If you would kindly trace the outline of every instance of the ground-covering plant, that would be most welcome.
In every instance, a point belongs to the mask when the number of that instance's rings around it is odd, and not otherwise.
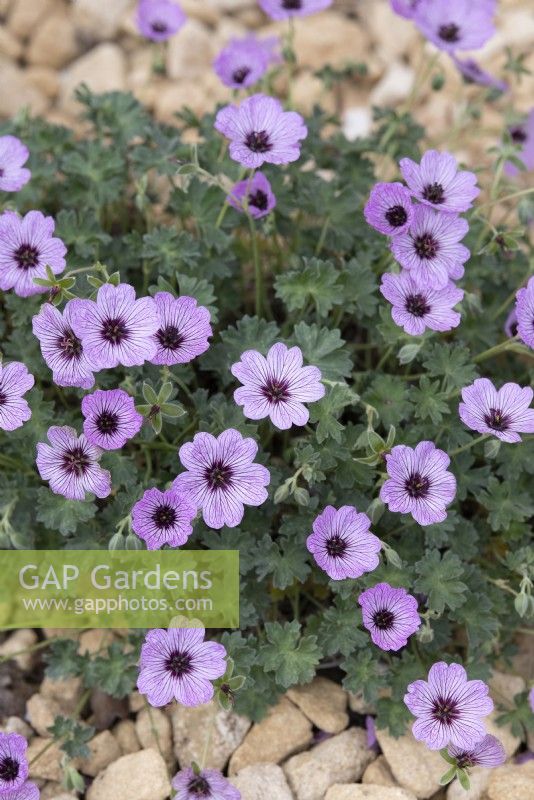
[[[0,282],[3,365],[0,383],[2,547],[6,548],[199,548],[240,550],[241,629],[201,636],[199,631],[148,633],[141,653],[139,687],[152,704],[206,702],[216,688],[220,701],[258,720],[286,689],[326,670],[377,707],[376,724],[400,735],[415,715],[414,734],[451,762],[448,780],[475,763],[499,764],[503,753],[484,729],[483,718],[493,708],[484,682],[493,664],[514,654],[514,636],[533,612],[532,485],[534,262],[528,226],[532,217],[531,190],[518,187],[515,174],[530,166],[532,133],[509,105],[503,82],[456,58],[462,2],[447,2],[447,20],[417,17],[422,32],[452,55],[465,76],[481,84],[461,123],[464,136],[474,135],[487,103],[503,111],[502,135],[482,163],[459,165],[444,141],[430,142],[411,114],[423,82],[442,88],[439,55],[424,62],[412,96],[398,109],[377,108],[371,136],[347,142],[336,119],[317,106],[307,120],[275,96],[273,76],[293,71],[292,19],[281,53],[273,41],[235,43],[215,61],[218,74],[232,89],[246,88],[234,103],[198,119],[188,108],[177,110],[175,126],[159,125],[129,94],[77,92],[86,125],[82,136],[23,114],[1,130]],[[84,658],[69,641],[54,643],[48,656],[50,675],[83,675],[85,682],[122,697],[136,685],[142,637],[132,636],[127,647]],[[71,757],[84,751],[84,727],[66,720],[55,732]],[[470,50],[491,34],[491,3],[483,1],[471,26],[479,38],[463,44]],[[505,715],[520,735],[532,721],[526,692]],[[198,664],[204,660],[204,689],[190,693],[187,680]],[[262,0],[264,11],[285,17],[298,6]],[[506,83],[521,78],[522,58],[510,55]],[[152,677],[164,661],[174,681],[161,688]],[[206,779],[195,764],[174,788]],[[392,4],[408,16],[422,3]],[[345,75],[322,74],[328,88]]]

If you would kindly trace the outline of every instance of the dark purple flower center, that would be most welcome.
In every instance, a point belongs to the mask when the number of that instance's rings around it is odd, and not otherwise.
[[[208,797],[211,795],[211,791],[210,786],[208,782],[203,776],[199,775],[195,775],[188,785],[188,792],[194,796],[201,797]]]
[[[184,341],[185,338],[176,326],[172,325],[169,325],[164,328],[158,330],[156,337],[163,348],[168,350],[175,351],[179,348]]]
[[[342,557],[346,550],[348,546],[346,541],[339,535],[335,535],[326,540],[326,551],[328,555],[332,558],[338,558]]]
[[[119,425],[119,416],[115,413],[108,411],[102,411],[96,419],[95,423],[99,432],[106,435],[111,435],[117,432]]]
[[[523,144],[528,139],[527,134],[525,128],[518,126],[510,129],[510,134],[512,141],[519,144]]]
[[[458,25],[454,23],[450,23],[442,26],[438,30],[438,34],[441,39],[446,42],[451,43],[457,43],[460,39],[460,29]]]
[[[250,73],[251,69],[245,66],[235,70],[232,75],[233,81],[238,84],[243,84],[243,83]]]
[[[502,432],[508,429],[511,421],[509,416],[505,414],[500,410],[491,408],[488,414],[485,415],[484,419],[486,423],[491,429]]]
[[[446,725],[451,725],[460,715],[456,701],[449,698],[444,698],[440,696],[433,702],[432,713],[434,719]]]
[[[399,227],[405,224],[408,218],[407,213],[405,209],[402,205],[396,205],[391,207],[387,210],[385,214],[385,218],[389,224],[393,227]]]
[[[31,245],[23,244],[15,251],[14,256],[16,262],[19,269],[26,270],[36,267],[38,263],[40,254],[37,248]]]
[[[4,169],[0,167],[0,177],[1,179],[4,175]]]
[[[211,490],[214,491],[219,489],[224,490],[228,489],[231,485],[233,473],[232,467],[223,463],[222,461],[218,460],[205,469],[204,476]]]
[[[90,464],[90,461],[86,453],[81,446],[74,446],[64,452],[62,458],[62,468],[68,473],[80,477],[85,473]]]
[[[152,515],[152,519],[158,528],[163,529],[171,528],[176,523],[177,515],[175,509],[167,503],[164,503],[157,508]]]
[[[266,193],[259,189],[255,193],[251,193],[248,197],[248,201],[249,205],[254,207],[261,211],[265,211],[268,206],[268,197]]]
[[[81,356],[83,349],[81,341],[70,328],[65,328],[62,335],[57,340],[57,346],[62,351],[63,357],[69,360],[75,359],[78,360]]]
[[[464,769],[472,767],[476,765],[477,761],[476,757],[471,753],[465,751],[455,756],[456,763],[459,768]]]
[[[0,406],[5,405],[7,401],[7,396],[1,389],[0,391]]]
[[[271,403],[276,404],[287,401],[290,397],[289,388],[287,381],[281,380],[274,378],[268,378],[265,384],[261,388],[262,395],[268,399]]]
[[[167,32],[168,28],[167,24],[166,23],[162,21],[156,20],[151,23],[151,28],[154,33],[163,33]]]
[[[105,320],[102,325],[101,332],[104,339],[113,345],[117,345],[129,337],[129,333],[124,321],[118,318],[111,318]]]
[[[435,257],[439,248],[439,244],[432,234],[426,233],[414,238],[414,247],[417,255],[422,259],[431,259]]]
[[[395,618],[393,613],[389,610],[384,608],[375,612],[373,616],[373,622],[376,627],[381,630],[387,630],[393,627],[394,620]]]
[[[444,202],[445,197],[444,190],[442,185],[436,182],[432,183],[433,184],[428,184],[424,187],[422,195],[424,199],[434,204],[440,204]]]
[[[267,131],[264,130],[260,131],[252,131],[246,136],[245,143],[246,145],[251,151],[259,153],[265,153],[272,149],[272,144],[270,141]]]
[[[282,8],[286,10],[300,10],[302,7],[302,0],[282,0]]]
[[[405,487],[410,497],[418,499],[419,498],[424,498],[428,494],[430,486],[430,480],[426,477],[422,476],[417,472],[411,474],[405,482]]]
[[[174,677],[179,677],[192,671],[192,661],[191,657],[187,652],[175,651],[167,658],[166,667],[169,672],[171,672]]]
[[[422,317],[429,313],[430,308],[423,294],[417,293],[419,294],[407,295],[405,302],[405,307],[408,312],[414,316],[418,317]]]
[[[9,756],[5,756],[0,762],[0,779],[6,782],[12,782],[16,780],[19,774],[20,765],[18,761]]]

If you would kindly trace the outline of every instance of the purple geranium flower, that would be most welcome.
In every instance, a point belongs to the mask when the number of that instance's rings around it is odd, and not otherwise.
[[[464,274],[464,263],[470,256],[470,251],[459,242],[467,234],[469,227],[466,220],[453,214],[436,211],[424,205],[420,205],[415,208],[413,221],[408,232],[395,236],[392,240],[390,246],[394,256],[404,268],[411,271],[412,277],[418,285],[437,288],[444,288],[451,279],[461,278]]]
[[[29,156],[29,149],[17,138],[10,135],[0,136],[0,190],[12,192],[20,190],[31,178],[31,171],[23,167]]]
[[[504,331],[506,335],[510,338],[514,338],[517,334],[518,324],[515,306],[509,313],[506,319],[504,326]]]
[[[527,286],[520,289],[516,295],[516,304],[515,309],[517,317],[517,331],[519,336],[529,347],[534,348],[534,276],[528,282]]]
[[[135,503],[132,510],[132,528],[137,535],[145,541],[149,550],[161,549],[166,543],[172,547],[178,547],[185,544],[193,529],[191,524],[196,515],[196,508],[186,495],[173,489],[162,492],[155,487],[146,491],[140,500]]]
[[[40,211],[30,211],[22,219],[16,212],[6,211],[0,217],[0,289],[5,291],[13,289],[18,296],[25,297],[46,292],[47,288],[34,283],[34,278],[47,279],[46,266],[50,268],[54,274],[62,273],[66,264],[65,258],[66,248],[61,239],[52,236],[55,226],[53,218],[44,216]]]
[[[214,62],[214,69],[224,85],[234,89],[249,88],[262,78],[271,63],[275,63],[281,59],[276,51],[280,43],[278,37],[270,37],[264,40],[259,40],[253,35],[248,35],[241,39],[232,39],[228,45],[220,52]]]
[[[243,166],[251,168],[259,168],[263,163],[284,164],[295,161],[300,157],[300,140],[305,139],[307,135],[307,129],[300,114],[284,110],[279,100],[262,94],[255,94],[242,102],[240,106],[230,105],[218,111],[215,122],[215,128],[230,140],[229,152],[231,157]]]
[[[517,383],[506,383],[498,391],[488,378],[479,378],[471,385],[462,389],[462,396],[463,402],[459,406],[459,415],[466,426],[482,434],[492,434],[503,441],[512,443],[521,441],[520,433],[534,433],[534,409],[529,408],[534,394],[530,387],[522,388]]]
[[[405,332],[411,335],[421,335],[426,328],[437,331],[448,331],[458,326],[462,316],[451,309],[462,300],[464,293],[450,281],[445,287],[438,289],[431,287],[423,288],[414,281],[409,272],[403,271],[399,274],[383,274],[380,289],[381,293],[392,305],[392,317],[396,324],[404,328]]]
[[[439,48],[449,53],[453,53],[458,50],[473,50],[481,48],[485,43],[495,32],[493,21],[494,10],[495,4],[493,0],[447,0],[447,2],[436,2],[436,0],[420,0],[414,16],[414,21],[424,35]]]
[[[26,758],[27,742],[21,735],[14,733],[7,734],[0,732],[0,796],[4,796],[6,792],[11,792],[19,789],[24,783],[28,775],[29,770]]]
[[[475,745],[472,747],[459,747],[451,744],[448,748],[448,755],[455,759],[458,767],[462,769],[469,769],[476,766],[491,767],[497,767],[503,764],[506,760],[506,753],[502,744],[495,736],[488,734]]]
[[[417,522],[424,526],[444,521],[447,517],[446,508],[454,499],[456,492],[456,481],[454,475],[446,470],[450,462],[449,456],[430,441],[422,441],[414,449],[404,445],[396,445],[386,457],[388,478],[381,488],[380,499],[388,505],[390,511],[400,513],[410,513]]]
[[[242,794],[216,769],[204,769],[196,771],[191,768],[186,768],[177,773],[172,780],[172,786],[177,792],[173,800],[198,800],[204,798],[211,800],[240,800]]]
[[[422,0],[390,0],[392,8],[397,14],[403,17],[408,19],[412,19],[415,15],[419,4]]]
[[[534,687],[532,687],[529,693],[529,703],[532,711],[534,714]]]
[[[325,395],[325,389],[321,381],[321,371],[313,366],[302,367],[303,357],[299,347],[287,348],[282,342],[271,346],[266,358],[254,349],[243,352],[240,361],[232,365],[231,373],[240,380],[243,386],[234,391],[234,400],[238,405],[242,405],[245,416],[255,420],[262,419],[268,416],[276,427],[283,430],[289,429],[293,424],[302,426],[306,424],[309,418],[309,412],[303,404],[317,401]]]
[[[130,438],[134,437],[141,429],[143,422],[143,416],[136,411],[134,399],[122,389],[106,390],[97,390],[92,394],[84,396],[81,406],[82,413],[85,418],[83,427],[85,435],[90,443],[105,450],[113,450],[122,448]]]
[[[363,625],[370,631],[372,642],[383,650],[398,650],[406,645],[409,637],[418,630],[421,624],[417,600],[403,588],[395,588],[387,583],[380,583],[366,590],[360,594],[358,601],[362,608]]]
[[[466,82],[471,83],[505,92],[509,90],[509,86],[504,80],[500,80],[481,68],[474,59],[469,59],[462,61],[453,55],[453,61]]]
[[[20,362],[12,362],[4,366],[0,361],[0,430],[12,431],[20,427],[31,418],[31,411],[26,400],[22,396],[34,386],[34,376],[29,373],[25,365]]]
[[[227,202],[234,208],[243,212],[247,211],[253,218],[258,219],[266,216],[273,210],[276,205],[276,197],[272,191],[270,183],[262,172],[256,172],[253,177],[239,182],[235,184],[227,198]]]
[[[39,339],[43,358],[53,374],[53,380],[57,385],[65,387],[73,386],[88,389],[94,385],[94,375],[87,361],[81,341],[75,334],[72,328],[72,316],[73,312],[72,301],[68,301],[62,314],[52,303],[44,303],[38,314],[33,317],[32,322],[34,335]]]
[[[116,367],[120,364],[127,366],[140,366],[147,360],[152,360],[157,350],[155,335],[160,325],[159,315],[155,301],[148,297],[136,299],[134,288],[127,284],[112,285],[104,284],[98,291],[96,302],[88,299],[78,299],[71,301],[71,321],[74,332],[82,342],[86,358],[93,370]]]
[[[428,681],[418,680],[408,685],[404,701],[408,708],[417,719],[412,727],[413,735],[417,740],[424,741],[430,750],[439,750],[450,744],[463,749],[470,749],[484,737],[486,732],[481,718],[489,714],[493,709],[493,703],[488,694],[489,688],[482,680],[468,680],[465,670],[461,665],[455,663],[448,665],[444,662],[437,662],[429,670]]]
[[[212,528],[235,527],[241,522],[244,512],[244,505],[259,506],[267,499],[268,494],[265,488],[270,482],[270,472],[262,465],[253,463],[259,447],[252,438],[244,438],[237,430],[229,428],[217,437],[203,432],[196,434],[192,442],[185,443],[179,450],[179,457],[187,471],[178,475],[173,484],[173,488],[186,493],[198,509],[202,509],[204,521]]]
[[[313,521],[313,532],[307,539],[306,544],[308,551],[312,553],[317,564],[334,580],[342,580],[348,578],[358,578],[366,572],[372,572],[378,565],[381,542],[370,530],[371,521],[367,515],[358,511],[354,506],[342,506],[339,510],[329,505]]]
[[[516,155],[523,163],[527,171],[534,170],[534,109],[532,109],[523,123],[516,124],[509,128],[509,133],[512,141],[522,149]],[[513,176],[520,174],[520,170],[515,164],[508,162],[505,166],[506,175]]]
[[[321,11],[331,6],[333,0],[259,0],[259,4],[265,13],[275,20],[283,20],[292,17],[310,15]]]
[[[472,207],[472,201],[479,195],[480,191],[476,184],[477,180],[475,173],[467,171],[458,171],[458,165],[454,156],[449,153],[430,150],[423,154],[420,165],[408,158],[404,158],[399,162],[401,172],[413,195],[424,204],[441,211],[458,213],[465,211]]]
[[[180,6],[176,3],[169,0],[140,0],[137,11],[137,23],[139,31],[145,37],[157,42],[161,42],[167,40],[179,31],[186,21],[186,16]]]
[[[205,631],[201,628],[172,628],[168,630],[159,629],[148,631],[141,650],[139,675],[137,685],[139,692],[147,695],[147,700],[152,706],[161,707],[175,700],[185,706],[197,706],[209,702],[215,691],[211,682],[224,675],[226,668],[226,650],[222,644],[204,640]]]
[[[369,225],[384,234],[392,236],[406,232],[409,228],[413,217],[413,208],[410,191],[401,183],[377,183],[373,188],[364,209],[364,216]]]
[[[19,789],[0,793],[1,800],[39,800],[40,796],[40,791],[36,784],[28,781],[23,784]]]
[[[376,735],[376,726],[374,717],[370,715],[365,715],[365,722],[367,745],[368,749],[372,749],[379,752],[379,746],[378,741]]]
[[[209,348],[208,338],[212,336],[209,310],[202,306],[198,306],[196,299],[188,296],[183,296],[176,298],[168,292],[157,292],[154,299],[159,317],[158,327],[153,337],[156,343],[156,354],[149,359],[152,363],[169,366],[186,363],[203,353]]]
[[[48,481],[53,492],[74,500],[84,500],[86,492],[90,492],[101,498],[107,497],[111,491],[111,477],[109,471],[102,469],[98,464],[102,451],[90,443],[84,434],[78,436],[74,428],[53,426],[48,429],[48,438],[51,444],[38,443],[36,464],[42,479]]]

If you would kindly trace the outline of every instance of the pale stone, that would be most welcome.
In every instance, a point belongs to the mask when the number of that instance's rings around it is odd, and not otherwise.
[[[249,720],[230,711],[223,711],[215,701],[192,708],[176,705],[172,707],[171,713],[174,742],[174,752],[180,764],[200,761],[203,755],[208,731],[211,731],[210,744],[206,758],[206,767],[222,770],[232,754],[241,744],[251,724]]]
[[[373,122],[372,118],[372,114],[368,106],[361,106],[359,107],[352,107],[345,110],[343,117],[343,132],[346,138],[350,141],[355,141],[356,139],[365,138],[371,131]]]
[[[488,682],[491,696],[497,705],[514,707],[514,697],[518,694],[524,692],[526,687],[524,678],[520,676],[493,670]]]
[[[65,792],[64,788],[59,782],[48,782],[41,789],[40,800],[77,800],[75,795]]]
[[[241,792],[241,800],[293,800],[293,795],[289,787],[283,771],[277,764],[256,764],[245,768],[231,778],[230,783]]]
[[[197,0],[181,0],[180,4],[186,15],[190,18],[196,19],[208,25],[215,26],[220,22],[220,11],[219,0],[202,0],[202,3]]]
[[[245,767],[255,763],[279,763],[289,756],[307,747],[313,739],[311,722],[287,698],[283,698],[280,702],[269,710],[266,717],[252,727],[237,750],[233,753],[229,767],[230,774],[235,774]]]
[[[307,115],[311,114],[315,105],[319,104],[328,111],[333,112],[335,108],[335,98],[332,92],[324,93],[324,86],[321,80],[307,71],[296,76],[291,83],[291,96],[294,106]]]
[[[135,724],[135,729],[137,737],[142,747],[146,749],[151,748],[157,749],[163,756],[168,764],[173,765],[174,761],[173,747],[171,731],[171,723],[169,719],[160,709],[147,707],[138,714]]]
[[[507,724],[502,726],[498,725],[496,721],[498,717],[502,715],[502,712],[496,711],[486,717],[484,721],[487,733],[492,735],[500,740],[506,753],[507,758],[510,758],[518,749],[521,743],[521,739],[513,734],[511,725]]]
[[[22,52],[22,46],[19,40],[4,26],[0,26],[0,54],[8,57],[11,59],[15,60],[19,58]]]
[[[72,677],[55,680],[45,677],[41,685],[40,694],[57,702],[65,713],[70,713],[74,710],[81,698],[83,693],[83,685],[81,677]]]
[[[30,743],[26,755],[27,760],[29,764],[29,779],[36,780],[61,781],[63,774],[61,766],[61,762],[64,754],[60,749],[59,745],[51,740],[39,737],[35,737]]]
[[[374,704],[368,702],[364,699],[363,692],[349,693],[349,708],[354,712],[363,715],[376,714],[376,708]]]
[[[171,83],[163,85],[154,100],[155,113],[159,121],[171,123],[176,121],[175,114],[185,106],[189,107],[197,114],[202,114],[206,109],[207,100],[206,95],[203,91],[199,91],[198,86],[195,89],[192,84],[183,83],[173,84]]]
[[[316,727],[325,732],[335,734],[339,733],[347,727],[349,720],[346,710],[347,706],[347,694],[340,685],[328,679],[321,677],[317,677],[308,685],[292,687],[287,693],[288,697]]]
[[[414,50],[418,50],[417,44],[420,35],[412,21],[404,19],[398,15],[394,15],[389,2],[377,2],[377,0],[366,0],[362,10],[362,17],[368,30],[375,49],[386,58],[386,63],[392,59],[409,54]]]
[[[168,78],[178,79],[203,77],[206,71],[211,69],[213,59],[216,54],[212,34],[204,25],[195,20],[191,20],[178,33],[169,40],[166,58],[166,66]],[[198,92],[203,90],[197,87]]]
[[[76,110],[77,104],[74,95],[74,91],[80,84],[85,83],[93,93],[101,93],[124,89],[126,81],[125,57],[119,46],[109,43],[102,43],[71,64],[61,75],[61,103],[63,107]]]
[[[340,12],[332,11],[327,11],[320,14],[313,15],[300,19],[295,27],[295,51],[299,67],[308,67],[315,70],[327,64],[333,67],[342,67],[349,61],[365,61],[365,57],[368,47],[368,39],[361,25],[349,19]],[[279,34],[287,28],[282,24],[275,27]]]
[[[11,32],[22,39],[29,38],[41,21],[53,10],[56,5],[55,0],[15,0],[11,9],[8,20],[8,26]]]
[[[385,786],[397,786],[397,782],[395,780],[387,762],[384,756],[381,755],[367,767],[362,777],[362,783],[366,784],[371,784]]]
[[[19,629],[10,635],[8,639],[0,645],[0,656],[4,657],[13,655],[14,662],[24,671],[31,669],[35,658],[34,652],[20,652],[32,646],[37,643],[37,634],[31,629]],[[0,111],[2,110],[4,93],[6,87],[2,86],[2,92],[0,95]],[[3,73],[2,79],[5,77]]]
[[[34,66],[36,67],[28,67],[25,72],[27,80],[43,93],[48,98],[53,99],[59,94],[59,80],[56,70],[46,67]]]
[[[482,800],[490,778],[491,770],[486,768],[473,768],[469,773],[470,788],[466,791],[456,779],[450,783],[447,789],[447,800]]]
[[[30,726],[21,718],[14,716],[10,716],[3,721],[2,726],[2,732],[7,734],[12,733],[16,733],[27,739],[34,737],[34,732]]]
[[[373,89],[370,95],[370,104],[379,106],[388,105],[390,106],[406,99],[411,91],[415,77],[415,74],[413,69],[399,61],[394,61],[390,65],[384,75],[378,83]]]
[[[49,15],[38,25],[32,38],[26,54],[27,59],[30,64],[50,67],[58,69],[64,66],[77,55],[78,49],[74,27],[69,17],[63,13]]]
[[[439,780],[446,770],[444,766],[444,761],[438,752],[429,750],[424,743],[415,740],[412,734],[408,733],[398,738],[393,737],[383,729],[376,729],[377,739],[394,777],[398,784],[412,792],[419,798],[425,799],[431,797],[440,787]]]
[[[113,730],[113,733],[118,743],[123,755],[133,753],[139,751],[141,748],[137,735],[134,722],[128,718],[117,723]]]
[[[48,729],[53,725],[56,717],[62,715],[62,710],[59,704],[54,700],[39,694],[35,694],[27,701],[26,712],[27,718],[34,729],[41,737],[50,737],[51,733]]]
[[[368,748],[366,732],[362,729],[353,727],[317,745],[308,751],[294,756],[285,763],[284,770],[290,786],[298,800],[323,800],[326,791],[337,782],[347,783],[358,781],[369,763],[376,757],[376,753]]]
[[[171,788],[164,759],[156,750],[149,749],[123,756],[111,764],[97,776],[87,792],[87,800],[133,800],[165,800],[171,792]]]
[[[529,761],[521,765],[504,765],[491,771],[487,791],[487,797],[491,800],[524,800],[534,797],[534,761]]]
[[[128,703],[130,712],[135,713],[139,712],[146,707],[147,703],[145,696],[134,690],[128,697]]]
[[[72,11],[72,18],[77,30],[81,32],[85,37],[92,38],[99,41],[114,38],[118,31],[122,22],[132,5],[131,0],[75,0]]]
[[[118,743],[110,731],[103,731],[95,735],[88,745],[90,753],[88,757],[80,761],[79,769],[83,774],[94,777],[96,776],[110,764],[120,758],[122,754]]]
[[[397,787],[390,787],[386,788],[382,785],[362,784],[336,784],[327,791],[325,796],[325,800],[417,800],[416,795],[403,788]]]

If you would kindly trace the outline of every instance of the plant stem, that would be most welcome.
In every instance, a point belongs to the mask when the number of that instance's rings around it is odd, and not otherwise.
[[[488,439],[493,435],[490,434],[484,434],[480,436],[473,439],[465,445],[455,449],[448,456],[453,457],[471,448],[477,444]]]
[[[262,315],[263,301],[263,277],[260,260],[259,253],[256,228],[252,216],[247,212],[251,237],[253,259],[255,280],[255,313],[258,317]]]
[[[391,345],[384,353],[375,368],[375,372],[376,371],[380,370],[383,365],[384,365],[392,353],[393,351],[393,346]]]
[[[495,355],[505,351],[515,343],[517,342],[519,336],[516,336],[490,348],[476,356],[473,358],[474,363],[479,363]]]
[[[330,223],[330,216],[327,216],[325,219],[321,230],[319,239],[316,246],[315,255],[319,256],[323,248]]]

